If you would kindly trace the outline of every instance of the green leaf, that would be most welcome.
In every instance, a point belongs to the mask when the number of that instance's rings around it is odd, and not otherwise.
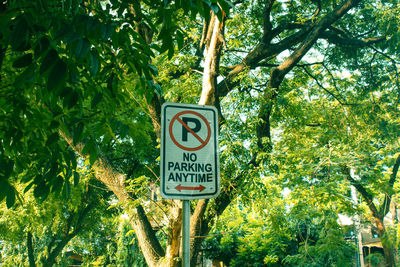
[[[61,191],[63,187],[64,179],[59,175],[57,175],[57,176],[54,180],[52,184],[52,192],[56,194],[59,194]]]
[[[93,144],[93,148],[89,151],[89,155],[90,165],[93,165],[97,159],[98,157],[98,153],[96,144]]]
[[[0,201],[1,201],[7,196],[9,189],[10,191],[10,186],[7,180],[1,179],[0,180]]]
[[[57,133],[53,133],[51,134],[47,137],[46,146],[50,146],[59,140],[59,134]]]
[[[129,127],[126,124],[122,123],[121,123],[119,128],[120,132],[120,138],[125,138],[127,135],[129,131]]]
[[[219,3],[222,9],[227,15],[228,16],[229,16],[230,10],[235,8],[234,4],[231,1],[227,0],[221,0],[223,1],[219,1]]]
[[[164,95],[163,94],[162,88],[159,84],[155,83],[156,84],[153,84],[154,89],[155,88],[156,93],[160,96]]]
[[[168,50],[168,58],[169,60],[172,59],[172,58],[174,54],[174,47],[172,42],[171,41],[170,46]]]
[[[63,100],[63,104],[64,108],[71,108],[75,106],[78,103],[79,97],[78,93],[73,89],[70,87],[64,87],[61,91],[60,96],[61,96]]]
[[[49,128],[51,129],[55,129],[59,127],[60,123],[58,122],[60,121],[54,120],[52,121],[51,122]]]
[[[66,75],[67,73],[67,66],[65,62],[60,59],[58,59],[51,71],[48,78],[47,85],[48,90],[54,90],[60,87],[64,84]]]
[[[16,86],[27,86],[25,85],[31,83],[34,81],[35,75],[35,65],[33,64],[31,64],[19,75],[15,83]]]
[[[65,101],[66,105],[65,106],[69,108],[71,108],[73,107],[78,103],[79,97],[78,93],[74,90],[73,90],[66,96]]]
[[[163,40],[162,44],[159,50],[159,51],[161,54],[168,50],[169,46],[170,40],[166,39],[164,40]]]
[[[56,51],[57,50],[51,49],[46,55],[44,58],[40,67],[40,74],[42,74],[48,70],[51,66],[53,66],[58,59],[58,55]]]
[[[100,22],[96,19],[90,16],[88,19],[88,21],[86,26],[86,30],[89,32],[96,30],[97,27],[100,26]]]
[[[97,56],[92,52],[90,52],[91,63],[90,70],[91,75],[96,75],[99,69],[99,61]]]
[[[65,179],[64,186],[62,192],[62,197],[67,200],[70,198],[70,183],[68,179]]]
[[[77,186],[79,183],[80,177],[79,173],[75,171],[73,174],[74,176],[74,186]]]
[[[33,182],[35,181],[31,181],[25,188],[23,192],[25,193],[29,191],[35,183]]]
[[[114,27],[113,29],[112,25],[107,24],[103,24],[101,27],[101,34],[103,41],[105,41],[112,37],[112,36],[114,32]]]
[[[176,34],[176,39],[179,51],[180,50],[184,47],[184,37],[181,31],[177,31]]]
[[[44,174],[46,178],[44,178],[50,180],[52,179],[56,176],[60,169],[59,168],[59,163],[58,165],[57,161],[53,161],[52,163],[51,161],[51,166],[50,170],[46,173],[42,173]],[[56,156],[58,156],[57,154]]]
[[[0,158],[0,179],[2,179],[7,180],[11,174],[13,170],[14,166],[14,161],[4,156]]]
[[[76,57],[79,59],[86,57],[90,49],[90,43],[88,39],[84,38],[78,40],[76,50],[75,49]]]
[[[211,10],[215,13],[214,14],[218,15],[222,13],[220,11],[219,13],[219,8],[217,4],[212,3],[210,6]]]
[[[50,42],[47,37],[42,37],[37,44],[34,51],[36,57],[38,57],[43,53],[49,48]]]
[[[32,56],[31,52],[20,57],[13,62],[13,67],[16,68],[23,68],[29,66],[31,63],[32,65]]]
[[[13,50],[18,51],[23,51],[27,50],[28,46],[27,41],[29,29],[29,27],[26,19],[22,16],[17,19],[17,23],[11,34],[10,43]]]
[[[73,130],[73,143],[75,144],[79,142],[80,140],[81,142],[82,132],[83,134],[84,124],[81,122],[79,122],[75,128]]]
[[[9,189],[7,195],[6,202],[7,208],[11,208],[14,205],[15,201],[15,191],[13,187],[11,186],[9,186]]]
[[[75,152],[71,150],[68,150],[70,158],[72,169],[76,169],[77,165],[77,158]]]
[[[154,65],[148,64],[148,66],[154,76],[157,76],[158,75],[158,71],[156,67]]]
[[[81,155],[86,155],[90,152],[89,151],[93,149],[93,143],[90,138],[85,144],[84,148],[83,148],[81,153],[83,154]]]
[[[80,39],[81,37],[81,35],[74,31],[68,30],[68,31],[64,39],[65,42],[67,43],[71,43],[75,41]]]
[[[98,155],[97,146],[95,142],[91,137],[86,143],[83,149],[82,150],[82,154],[85,155],[89,155],[90,164],[92,165],[97,159]]]
[[[91,102],[91,107],[92,109],[96,108],[99,103],[102,99],[103,98],[103,94],[99,92],[93,97],[93,98]]]
[[[35,198],[43,200],[46,199],[50,191],[49,187],[48,186],[43,179],[37,185],[34,190],[34,194]]]

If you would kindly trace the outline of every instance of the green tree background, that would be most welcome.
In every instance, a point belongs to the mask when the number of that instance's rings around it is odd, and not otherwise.
[[[396,211],[399,196],[398,169],[400,164],[399,143],[399,2],[394,0],[364,1],[355,0],[249,1],[117,1],[1,1],[0,8],[0,199],[2,203],[2,261],[34,265],[47,260],[49,265],[62,262],[62,249],[73,248],[81,253],[91,250],[92,243],[108,237],[99,227],[110,229],[113,241],[94,254],[85,254],[85,262],[120,265],[127,262],[152,266],[180,266],[181,202],[160,200],[157,195],[159,160],[160,106],[164,101],[213,105],[219,110],[220,137],[221,193],[216,199],[192,201],[191,238],[192,265],[196,264],[200,251],[231,265],[346,266],[355,248],[344,239],[348,230],[337,223],[339,214],[362,216],[362,224],[374,226],[382,242],[386,264],[395,266],[399,243]],[[354,205],[350,192],[351,186],[355,187],[362,200],[361,205]],[[393,223],[389,225],[383,219],[391,213]],[[132,228],[121,222],[121,213]],[[139,247],[143,255],[134,259]],[[73,225],[86,219],[91,223]],[[63,218],[74,218],[65,225]],[[64,232],[64,237],[51,238]]]

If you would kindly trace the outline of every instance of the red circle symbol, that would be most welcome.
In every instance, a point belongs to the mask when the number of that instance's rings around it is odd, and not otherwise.
[[[199,113],[194,111],[187,110],[178,113],[173,117],[170,123],[169,128],[169,133],[172,140],[175,144],[175,145],[184,150],[189,151],[194,151],[198,150],[202,148],[209,142],[211,135],[211,128],[209,123],[205,117]],[[200,145],[196,147],[188,147],[184,146],[177,141],[173,134],[172,127],[176,120],[189,132],[200,142]],[[180,117],[180,116],[185,114],[190,114],[194,115],[198,117],[205,122],[205,124],[207,127],[207,132],[208,134],[205,140],[204,140],[191,129]]]

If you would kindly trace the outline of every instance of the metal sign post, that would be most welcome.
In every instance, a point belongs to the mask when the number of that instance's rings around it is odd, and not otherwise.
[[[161,109],[161,143],[160,166],[161,171],[160,180],[161,180],[160,187],[161,197],[169,199],[183,199],[182,248],[182,253],[183,267],[190,267],[190,199],[204,199],[216,197],[220,191],[218,144],[218,112],[215,107],[173,103],[164,103]]]
[[[183,267],[190,267],[190,201],[188,200],[183,200],[183,215],[182,236],[182,249]]]

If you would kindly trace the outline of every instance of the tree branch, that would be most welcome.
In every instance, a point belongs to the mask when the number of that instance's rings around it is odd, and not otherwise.
[[[260,149],[268,152],[271,148],[270,118],[275,101],[279,93],[279,87],[287,73],[292,70],[311,48],[319,38],[320,34],[326,30],[329,26],[345,14],[346,14],[349,9],[359,2],[359,0],[348,0],[324,17],[318,22],[312,26],[310,31],[300,30],[297,34],[301,33],[301,35],[306,34],[305,38],[301,41],[299,45],[278,67],[272,68],[269,80],[268,89],[264,92],[259,110],[258,118],[258,122],[256,126],[257,144]]]
[[[262,42],[267,43],[269,43],[271,40],[269,33],[270,32],[272,28],[272,24],[270,20],[270,15],[273,4],[274,4],[275,0],[265,0],[263,14],[263,33]]]
[[[396,178],[400,165],[400,153],[397,157],[394,165],[392,171],[390,178],[389,183],[388,183],[390,188],[393,188]]]
[[[317,23],[313,26],[311,31],[307,35],[307,36],[301,43],[293,52],[290,56],[285,59],[277,68],[277,70],[272,73],[273,77],[271,77],[271,84],[272,88],[277,88],[283,79],[283,78],[301,59],[309,50],[314,44],[323,32],[331,25],[349,11],[353,7],[361,1],[359,0],[347,0],[341,5],[336,8],[330,13],[324,17]]]
[[[307,75],[308,75],[315,81],[317,85],[327,93],[333,97],[335,99],[342,105],[348,105],[340,100],[335,94],[331,92],[323,86],[319,80],[310,72],[308,70],[306,67],[303,67],[303,68]],[[342,95],[341,98],[343,99]]]
[[[46,267],[54,266],[53,265],[56,258],[62,250],[74,236],[76,236],[77,233],[71,233],[66,235],[58,242],[58,243],[56,247],[51,251],[49,251],[49,255],[45,261],[43,262],[43,266]]]
[[[345,166],[344,165],[343,170],[343,171],[346,176],[347,180],[353,185],[362,196],[366,202],[372,214],[375,218],[383,219],[377,208],[373,202],[373,196],[369,193],[367,191],[364,187],[360,182],[360,181],[354,179],[351,175],[349,167]]]
[[[341,34],[336,31],[330,30],[321,33],[320,38],[325,39],[334,44],[342,46],[358,47],[359,48],[366,47],[369,45],[377,43],[386,40],[386,36],[373,37],[361,39],[353,38],[345,36],[341,36]]]
[[[385,198],[382,206],[381,206],[379,211],[383,219],[390,210],[390,207],[392,199],[393,194],[394,194],[392,190],[397,176],[400,165],[400,154],[399,154],[396,159],[392,169],[392,174],[391,172],[390,178],[388,182],[388,188],[389,188],[388,192],[385,192]]]
[[[110,189],[124,205],[126,205],[127,209],[132,211],[135,215],[131,221],[133,227],[138,238],[138,241],[148,264],[149,265],[154,265],[161,258],[165,255],[165,253],[152,228],[148,218],[142,206],[138,204],[133,209],[128,205],[131,199],[130,195],[125,186],[126,175],[119,172],[113,167],[105,155],[100,151],[98,159],[93,165],[95,172],[95,177],[100,181],[107,185]],[[59,133],[75,152],[83,157],[87,156],[82,154],[84,143],[73,144],[73,139],[60,130]]]
[[[361,0],[347,0],[336,8],[331,12],[323,17],[320,21],[313,24],[287,24],[271,31],[272,36],[278,34],[285,29],[294,29],[299,28],[299,30],[290,36],[275,44],[269,44],[262,41],[243,59],[242,63],[236,66],[223,81],[218,84],[218,96],[225,96],[232,88],[234,78],[247,67],[251,68],[255,68],[260,61],[279,53],[299,43],[300,44],[289,57],[288,57],[270,74],[272,75],[270,79],[272,88],[278,88],[284,77],[301,59],[309,50],[324,31],[345,14],[353,7],[358,4]]]
[[[372,46],[368,46],[377,53],[388,59],[392,64],[395,74],[395,82],[397,89],[398,87],[399,97],[398,95],[399,100],[398,101],[400,100],[400,76],[397,68],[397,64],[399,64],[400,62],[387,55],[387,54],[377,49],[371,45]]]
[[[27,233],[27,245],[28,255],[29,263],[29,267],[36,267],[34,255],[34,251],[32,239],[32,234],[29,230]]]

